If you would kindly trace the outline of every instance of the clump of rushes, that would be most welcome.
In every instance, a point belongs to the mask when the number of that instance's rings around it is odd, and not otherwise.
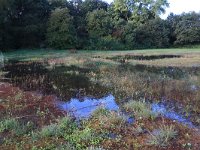
[[[155,132],[150,133],[149,137],[148,138],[147,142],[149,145],[153,145],[161,147],[165,147],[169,145],[169,142],[177,136],[178,132],[176,131],[174,126],[172,125],[168,126],[170,125],[162,125],[159,129],[154,131]]]
[[[120,127],[126,122],[127,118],[122,114],[118,112],[112,111],[110,111],[105,108],[99,107],[101,108],[96,109],[93,113],[92,115],[92,119],[97,120],[98,122],[99,127],[107,129],[110,128]]]
[[[124,106],[125,111],[133,113],[134,117],[137,119],[149,119],[147,118],[153,119],[158,115],[154,113],[153,113],[150,106],[146,103],[141,101],[136,101],[132,100],[130,101],[125,104],[124,104],[123,108]]]

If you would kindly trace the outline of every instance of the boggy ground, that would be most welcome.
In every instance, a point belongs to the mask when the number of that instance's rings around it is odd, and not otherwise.
[[[46,96],[41,96],[43,95],[30,91],[24,91],[20,89],[17,87],[15,87],[8,83],[5,83],[1,82],[0,85],[0,93],[1,91],[0,98],[1,102],[0,109],[0,116],[1,120],[0,125],[0,139],[1,147],[0,149],[17,149],[17,145],[20,141],[20,139],[22,143],[27,138],[23,135],[27,135],[30,134],[33,130],[41,128],[46,125],[50,124],[54,122],[60,117],[66,116],[65,115],[65,113],[61,111],[56,107],[55,102],[55,96],[50,95]]]
[[[191,149],[198,150],[200,145],[200,136],[198,127],[200,119],[198,115],[200,110],[199,101],[200,85],[199,68],[178,67],[164,68],[160,67],[138,66],[131,63],[133,62],[118,62],[114,60],[106,59],[102,57],[94,57],[96,54],[90,56],[86,55],[73,54],[63,58],[55,58],[40,60],[10,63],[5,66],[4,71],[9,71],[3,76],[7,78],[1,81],[0,88],[0,149],[153,149]],[[59,100],[68,100],[72,97],[76,97],[80,98],[86,96],[103,97],[106,93],[111,93],[116,97],[116,101],[120,108],[120,112],[108,110],[104,108],[97,109],[89,118],[77,121],[74,117],[59,109],[55,103]],[[176,121],[165,118],[162,115],[153,113],[148,103],[144,102],[143,99],[150,102],[155,101],[160,101],[169,102],[176,108],[174,109],[186,116],[192,116],[191,120],[197,126],[191,128]],[[127,122],[127,117],[121,110],[134,118],[134,122]],[[164,58],[164,60],[169,59],[180,59],[176,57],[174,58]],[[84,81],[77,84],[80,80]]]
[[[123,115],[101,108],[94,112],[92,116],[88,120],[84,120],[78,124],[71,117],[70,121],[60,121],[62,117],[69,118],[66,113],[59,110],[55,105],[57,100],[56,96],[43,96],[34,92],[23,91],[18,88],[6,83],[1,83],[0,88],[1,94],[0,98],[1,100],[1,124],[0,129],[1,149],[63,149],[94,149],[100,147],[99,149],[140,149],[138,148],[147,149],[188,149],[198,149],[200,145],[199,141],[200,139],[200,135],[198,130],[189,128],[171,120],[158,116],[154,118],[136,118],[135,122],[130,124],[126,122]],[[167,129],[168,135],[159,136],[156,138],[164,138],[162,139],[154,139],[151,135],[155,131],[166,127]],[[64,126],[63,133],[59,133],[59,126]],[[8,120],[13,124],[17,124],[12,126]],[[152,139],[155,144],[150,142]],[[172,130],[168,127],[173,127]],[[56,127],[52,126],[56,124]],[[174,135],[170,136],[174,133]]]

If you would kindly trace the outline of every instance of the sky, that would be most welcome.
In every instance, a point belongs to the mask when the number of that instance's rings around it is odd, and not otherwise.
[[[173,12],[175,14],[180,14],[184,12],[189,12],[191,11],[200,12],[200,0],[168,0],[169,4],[170,2],[170,7],[166,9],[166,13],[163,15],[161,15],[161,18],[166,19],[170,12]],[[107,1],[109,3],[113,1],[114,0],[104,0]]]

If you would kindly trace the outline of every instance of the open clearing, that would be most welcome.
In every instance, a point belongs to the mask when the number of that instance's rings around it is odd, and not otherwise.
[[[0,72],[0,149],[30,149],[34,150],[61,149],[88,149],[92,150],[101,149],[181,149],[199,149],[200,143],[200,49],[158,49],[154,50],[116,51],[78,51],[74,53],[64,50],[57,51],[53,50],[24,50],[4,53],[4,66]]]

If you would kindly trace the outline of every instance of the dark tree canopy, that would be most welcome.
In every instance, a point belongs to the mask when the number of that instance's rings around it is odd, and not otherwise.
[[[87,28],[90,36],[97,36],[99,37],[108,35],[112,33],[112,18],[110,18],[108,12],[104,11],[106,10],[101,9],[99,10],[95,10],[91,12],[88,12],[86,19],[87,21]]]
[[[62,49],[63,48],[65,49],[74,48],[76,44],[76,33],[75,28],[73,24],[73,18],[74,17],[70,16],[69,11],[67,8],[56,8],[52,13],[49,20],[47,30],[47,41],[50,46],[54,48]]]
[[[1,25],[3,26],[4,34],[2,38],[3,40],[3,47],[7,45],[11,45],[10,46],[15,48],[32,47],[38,47],[42,44],[45,39],[46,22],[47,22],[50,11],[48,3],[46,0],[10,0],[9,4],[2,10],[4,15],[2,20],[4,20],[4,22],[1,21]]]
[[[176,36],[176,39],[175,44],[191,44],[200,43],[200,14],[196,14],[195,12],[185,14],[184,12],[180,17],[180,20],[177,22],[175,27],[176,27],[174,32]]]
[[[167,0],[115,0],[110,5],[102,0],[20,0],[0,0],[0,49],[4,50],[8,49],[31,48],[45,48],[68,49],[72,48],[83,49],[97,49],[101,50],[114,49],[114,50],[121,49],[154,48],[158,48],[174,46],[180,46],[192,44],[200,44],[200,13],[191,12],[178,15],[170,14],[166,20],[164,20],[159,17],[169,5]]]

